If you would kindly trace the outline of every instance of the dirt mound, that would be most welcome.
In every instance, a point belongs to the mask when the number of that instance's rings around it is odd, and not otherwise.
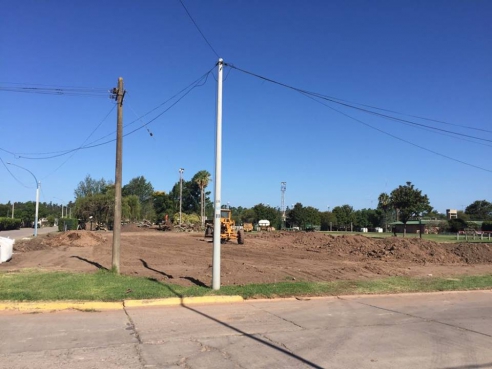
[[[48,234],[45,236],[41,236],[28,240],[19,240],[14,246],[14,250],[22,252],[41,250],[66,246],[79,247],[91,247],[105,242],[106,238],[101,234],[88,231],[69,231],[61,233]]]
[[[154,226],[150,226],[146,224],[128,223],[121,226],[121,232],[146,232],[150,231],[154,232],[156,231],[156,227]]]
[[[492,263],[492,244],[483,244],[463,243],[458,244],[454,244],[446,245],[449,252],[454,254],[458,257],[464,262],[468,264],[473,264]]]
[[[319,253],[327,253],[339,258],[357,261],[369,260],[402,261],[420,264],[433,263],[451,264],[458,263],[476,264],[492,262],[492,246],[485,244],[447,244],[416,238],[398,238],[394,237],[382,238],[374,238],[361,235],[342,235],[336,236],[322,233],[300,232],[263,232],[247,237],[251,239],[256,239],[283,249],[303,248],[307,251]]]
[[[275,283],[283,281],[311,281],[364,280],[394,276],[426,277],[430,276],[443,277],[489,274],[492,263],[492,244],[480,243],[438,243],[414,237],[370,237],[363,235],[335,235],[319,232],[264,232],[247,234],[244,246],[233,242],[221,244],[221,280],[223,285],[238,285],[252,283]],[[136,275],[188,286],[192,285],[209,286],[212,280],[213,244],[210,239],[205,239],[202,232],[160,232],[156,230],[135,231],[136,226],[121,236],[121,272],[126,275]],[[33,268],[88,272],[103,268],[110,269],[112,265],[112,232],[77,231],[40,236],[30,240],[15,242],[16,254],[11,261],[0,265],[0,271]]]

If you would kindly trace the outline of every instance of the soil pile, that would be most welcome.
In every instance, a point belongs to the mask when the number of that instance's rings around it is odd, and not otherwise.
[[[374,238],[361,235],[334,235],[317,232],[278,232],[247,233],[244,246],[233,242],[227,242],[221,245],[221,284],[226,285],[257,283],[275,283],[285,281],[311,281],[364,280],[394,276],[425,277],[431,276],[442,277],[489,274],[492,263],[492,244],[482,243],[439,243],[414,237],[403,237]],[[203,232],[160,232],[155,229],[130,225],[121,229],[126,231],[121,236],[121,272],[126,275],[142,276],[186,286],[195,285],[210,286],[212,281],[213,241],[203,237]],[[16,254],[11,261],[0,265],[0,270],[17,270],[25,268],[42,268],[46,270],[60,270],[90,272],[103,268],[110,269],[112,265],[112,232],[72,231],[37,237],[28,241],[22,240],[15,243]]]
[[[49,234],[45,236],[41,236],[28,240],[18,240],[14,246],[14,249],[19,252],[24,252],[71,246],[72,247],[92,247],[103,243],[106,241],[106,237],[101,234],[88,231],[69,231],[61,233]]]
[[[456,244],[447,244],[416,238],[399,238],[395,237],[383,238],[373,238],[360,235],[344,235],[336,236],[322,233],[290,232],[279,232],[273,233],[264,232],[248,236],[248,239],[255,239],[283,249],[304,249],[309,252],[329,254],[336,258],[342,258],[346,260],[363,261],[375,260],[396,261],[403,261],[420,264],[433,263],[451,264],[458,263],[476,264],[492,262],[492,247],[487,244],[472,244],[468,243]]]

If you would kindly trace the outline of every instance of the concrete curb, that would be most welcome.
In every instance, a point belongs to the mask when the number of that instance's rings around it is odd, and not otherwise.
[[[5,311],[40,312],[47,312],[74,309],[74,310],[89,311],[118,310],[122,310],[127,307],[135,308],[142,307],[176,306],[183,305],[203,304],[226,303],[234,303],[245,301],[241,296],[203,296],[200,297],[166,298],[160,299],[138,300],[125,300],[121,302],[108,302],[88,301],[84,302],[78,301],[55,301],[49,302],[45,301],[31,302],[0,302],[0,312]]]
[[[40,301],[38,302],[12,302],[0,303],[0,311],[25,311],[46,312],[71,309],[84,310],[88,311],[91,310],[120,310],[124,308],[121,302],[99,302],[95,301],[93,302],[59,301],[48,302],[44,301]]]
[[[201,304],[224,303],[244,302],[243,297],[239,296],[203,296],[201,297],[194,297],[172,298],[159,299],[147,300],[124,300],[124,307],[134,307],[157,306],[167,306],[186,305]]]

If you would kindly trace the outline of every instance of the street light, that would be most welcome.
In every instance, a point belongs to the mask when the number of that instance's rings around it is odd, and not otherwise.
[[[182,219],[182,175],[184,171],[184,168],[180,168],[179,170],[180,178],[180,201],[179,220],[179,224],[181,227]]]
[[[8,162],[6,163],[13,166],[15,166],[24,170],[25,170],[31,174],[35,180],[37,189],[36,192],[36,201],[35,216],[34,229],[35,227],[34,233],[34,237],[37,237],[38,223],[39,200],[40,183],[37,179],[35,175],[29,170],[21,166]]]

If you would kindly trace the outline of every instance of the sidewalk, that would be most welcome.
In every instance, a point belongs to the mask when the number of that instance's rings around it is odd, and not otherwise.
[[[13,239],[21,239],[27,237],[33,237],[34,232],[34,228],[22,228],[18,230],[2,231],[0,231],[0,237],[5,237]],[[56,227],[48,227],[38,228],[38,235],[40,235],[58,231],[58,227],[54,226]]]

